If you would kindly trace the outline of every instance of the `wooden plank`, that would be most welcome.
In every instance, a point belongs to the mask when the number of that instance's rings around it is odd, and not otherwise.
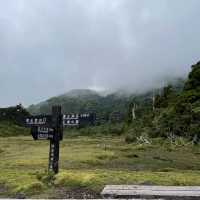
[[[157,197],[163,198],[170,197],[194,197],[200,199],[200,187],[196,186],[170,186],[152,186],[132,185],[107,185],[103,190],[101,194],[104,197],[139,197],[143,198],[150,197],[154,198]]]
[[[107,192],[102,192],[103,195],[109,194],[109,195],[126,196],[130,196],[128,195],[135,196],[141,195],[158,196],[169,196],[186,197],[200,197],[200,191],[179,191],[171,190],[173,191],[167,190],[169,191],[159,190],[160,191],[152,190],[120,190],[110,190]]]
[[[141,190],[145,189],[146,190],[174,190],[178,191],[176,190],[182,191],[183,189],[183,191],[187,190],[191,191],[192,190],[198,191],[200,190],[200,186],[153,186],[137,185],[108,185],[103,189],[112,190],[119,190],[117,189],[123,190],[123,189],[127,190],[131,189],[130,190],[134,189]]]

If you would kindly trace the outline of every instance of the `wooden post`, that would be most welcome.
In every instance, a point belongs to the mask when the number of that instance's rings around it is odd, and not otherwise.
[[[49,171],[53,171],[55,174],[58,173],[59,169],[59,142],[62,137],[62,119],[61,110],[61,106],[53,106],[52,109],[52,127],[54,130],[54,135],[53,139],[50,140],[49,160]]]

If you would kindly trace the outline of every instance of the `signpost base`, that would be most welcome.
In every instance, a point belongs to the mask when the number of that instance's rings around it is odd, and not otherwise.
[[[59,162],[59,141],[50,140],[49,158],[49,164],[48,171],[51,172],[58,173],[59,165],[58,166]]]

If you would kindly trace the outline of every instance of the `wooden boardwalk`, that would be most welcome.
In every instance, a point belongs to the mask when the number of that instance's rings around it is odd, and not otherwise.
[[[186,200],[191,200],[196,199],[200,200],[200,187],[198,186],[153,186],[133,185],[108,185],[102,190],[101,194],[103,198],[127,198],[131,199],[135,198],[148,199],[166,199],[175,200],[179,199]]]

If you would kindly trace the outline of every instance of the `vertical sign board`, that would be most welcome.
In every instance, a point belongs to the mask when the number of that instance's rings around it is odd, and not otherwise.
[[[50,144],[49,159],[49,171],[54,171],[52,172],[58,173],[59,165],[58,166],[59,160],[59,142],[61,138],[62,140],[62,122],[61,107],[59,106],[56,106],[52,107],[52,126],[54,130],[54,135],[53,139],[50,140]]]
[[[31,133],[34,139],[37,140],[43,140],[45,139],[50,140],[49,160],[49,164],[48,167],[49,171],[53,171],[54,173],[58,173],[59,167],[58,163],[59,161],[59,143],[61,139],[62,141],[63,135],[63,125],[61,111],[61,106],[53,106],[52,109],[52,115],[43,115],[33,116],[26,118],[25,122],[25,126],[27,127],[31,127]]]

